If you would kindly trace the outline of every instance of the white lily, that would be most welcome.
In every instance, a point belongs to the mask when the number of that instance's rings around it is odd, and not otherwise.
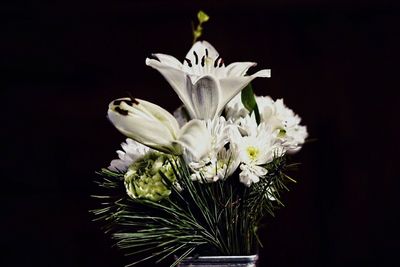
[[[210,151],[211,138],[206,127],[204,122],[199,120],[192,120],[187,123],[181,128],[180,128],[176,119],[167,111],[159,106],[144,100],[126,98],[122,98],[113,101],[109,104],[108,117],[117,129],[122,133],[138,142],[156,150],[170,154],[176,155],[180,155],[187,151],[197,158],[201,158]]]
[[[252,62],[239,62],[233,63],[225,67],[223,60],[213,46],[205,41],[201,41],[195,43],[187,54],[183,64],[173,57],[165,54],[154,54],[155,59],[146,58],[146,64],[152,67],[160,72],[170,84],[184,104],[191,118],[198,119],[212,119],[220,115],[223,109],[227,103],[254,79],[258,77],[270,77],[270,70],[266,69],[261,70],[252,75],[246,75],[247,70],[257,64]]]

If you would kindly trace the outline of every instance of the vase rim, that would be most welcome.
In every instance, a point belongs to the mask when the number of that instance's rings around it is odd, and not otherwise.
[[[251,255],[231,256],[205,256],[191,257],[187,257],[182,260],[182,262],[192,261],[195,260],[196,262],[200,262],[213,260],[221,262],[229,261],[234,260],[237,262],[253,262],[258,260],[258,254],[254,254],[256,255]]]

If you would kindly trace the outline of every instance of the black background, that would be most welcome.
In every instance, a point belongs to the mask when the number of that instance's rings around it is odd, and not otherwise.
[[[203,9],[212,17],[205,27],[204,38],[212,43],[228,63],[238,61],[257,61],[259,68],[272,68],[272,79],[257,79],[253,84],[258,94],[281,98],[301,116],[315,142],[306,145],[295,158],[304,164],[295,176],[299,181],[285,197],[286,205],[261,233],[264,246],[260,251],[261,266],[393,266],[392,261],[398,261],[398,200],[399,102],[396,96],[399,89],[399,5],[386,1],[268,1],[206,1],[200,2],[178,1],[73,1],[1,4],[1,19],[1,107],[0,266],[123,266],[127,261],[118,250],[111,248],[111,244],[91,218],[87,210],[95,206],[89,196],[95,192],[94,171],[107,165],[124,139],[105,118],[107,106],[112,99],[127,96],[127,92],[160,105],[172,111],[181,103],[161,75],[144,64],[146,57],[155,52],[170,54],[182,60],[191,45],[191,22],[199,9]]]

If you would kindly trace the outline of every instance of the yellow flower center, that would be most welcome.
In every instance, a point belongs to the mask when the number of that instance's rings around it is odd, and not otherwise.
[[[285,137],[286,134],[286,130],[284,129],[280,129],[278,135],[279,138],[281,138]]]
[[[251,160],[255,160],[257,159],[260,152],[259,149],[253,146],[248,146],[246,150],[248,155]]]

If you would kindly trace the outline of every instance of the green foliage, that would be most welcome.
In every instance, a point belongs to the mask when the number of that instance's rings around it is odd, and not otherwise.
[[[241,95],[241,99],[244,106],[250,113],[251,114],[254,110],[255,118],[258,125],[260,122],[260,115],[258,107],[256,100],[251,84],[250,83],[242,90]]]
[[[268,174],[250,187],[246,187],[238,181],[238,172],[226,179],[211,183],[192,181],[189,170],[182,158],[171,159],[170,163],[180,187],[175,186],[162,172],[159,173],[164,183],[171,191],[170,197],[154,201],[138,198],[134,199],[129,197],[124,186],[124,174],[112,172],[104,168],[99,174],[101,179],[99,183],[101,194],[94,196],[100,203],[101,207],[92,211],[96,220],[102,222],[105,232],[110,234],[117,246],[125,251],[126,255],[134,255],[139,254],[141,258],[134,257],[135,261],[130,266],[152,258],[159,262],[168,258],[172,255],[181,255],[171,266],[175,266],[185,257],[191,254],[212,255],[249,255],[254,253],[257,245],[257,231],[262,217],[267,214],[274,215],[274,211],[282,205],[281,198],[281,193],[287,189],[286,183],[293,180],[284,174],[286,163],[286,157],[282,156],[265,166],[268,170]]]

